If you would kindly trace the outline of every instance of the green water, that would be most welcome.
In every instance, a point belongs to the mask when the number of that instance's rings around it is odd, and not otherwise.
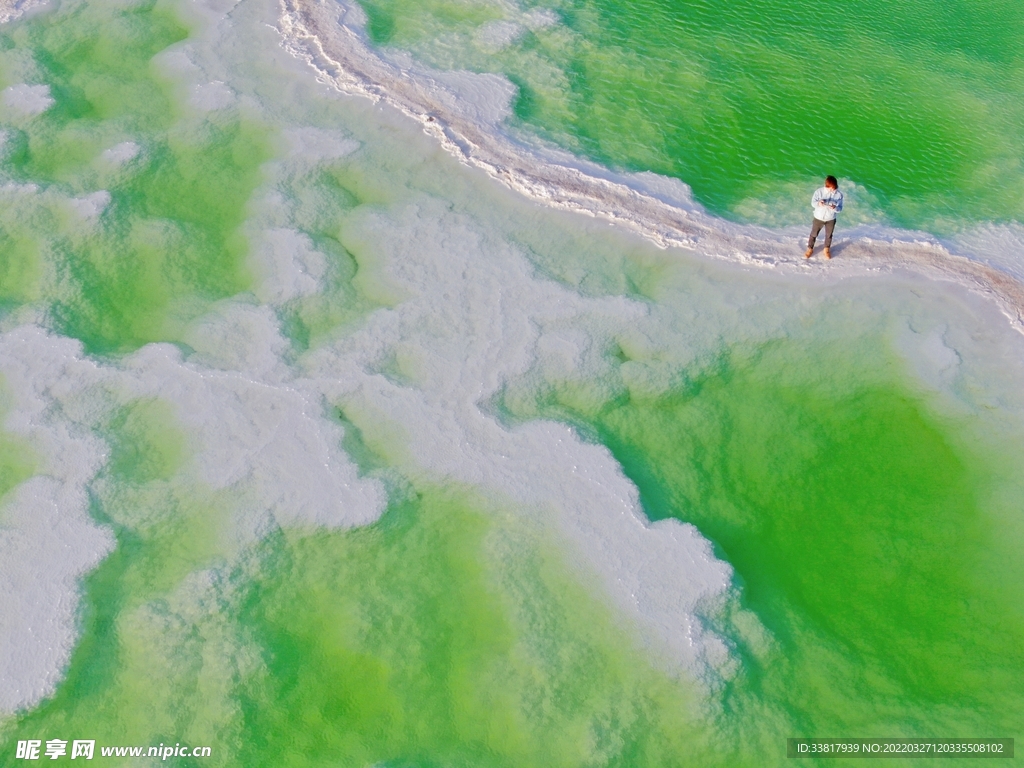
[[[7,278],[0,287],[0,300],[10,305],[45,300],[58,330],[82,340],[91,352],[129,351],[147,342],[179,338],[182,326],[215,300],[236,294],[250,285],[245,262],[248,246],[239,231],[247,202],[260,179],[259,166],[269,155],[269,131],[239,111],[202,116],[189,115],[151,58],[187,36],[187,29],[160,3],[146,2],[120,11],[78,5],[5,31],[0,36],[0,85],[16,83],[28,73],[32,82],[47,84],[55,104],[41,115],[28,118],[8,109],[0,120],[12,146],[3,164],[4,174],[13,182],[50,186],[71,197],[106,189],[112,198],[108,209],[92,227],[58,203],[48,199],[20,199],[0,212],[0,273]],[[140,156],[125,167],[102,161],[102,151],[129,140],[141,146]],[[25,72],[26,52],[35,66]]]
[[[691,370],[686,384],[662,395],[625,397],[581,408],[574,392],[554,390],[539,411],[569,421],[608,446],[640,491],[645,510],[654,519],[672,517],[694,523],[735,569],[744,605],[755,613],[772,639],[738,640],[745,668],[723,693],[724,725],[749,747],[762,740],[763,754],[770,754],[772,727],[808,734],[882,735],[1019,733],[1017,714],[1024,708],[1024,583],[1013,543],[1019,535],[1022,506],[1018,490],[1007,496],[994,491],[1013,474],[999,453],[970,438],[971,420],[941,418],[884,354],[853,352],[861,368],[850,367],[851,348],[837,350],[779,342],[754,351],[732,350],[714,365]]]
[[[174,765],[623,766],[784,764],[785,737],[796,735],[1018,736],[1024,669],[1024,582],[1013,542],[1019,539],[1020,497],[995,494],[1006,467],[994,451],[972,438],[971,418],[940,417],[884,354],[859,356],[875,373],[857,376],[828,352],[779,343],[724,355],[717,364],[692,370],[684,387],[660,396],[621,398],[581,411],[573,392],[555,392],[535,403],[540,412],[570,421],[606,444],[638,487],[648,515],[693,521],[735,568],[740,602],[705,619],[732,638],[738,666],[711,695],[664,672],[578,570],[569,569],[554,531],[461,487],[404,488],[378,523],[348,531],[301,533],[277,530],[244,552],[232,551],[230,496],[207,491],[183,474],[181,435],[160,400],[138,400],[117,411],[106,428],[114,450],[95,498],[94,516],[118,531],[118,549],[86,578],[80,640],[56,696],[4,724],[0,764],[10,764],[16,739],[83,736],[104,745],[178,743],[213,746],[211,760],[171,759]],[[366,474],[393,472],[354,428],[349,442]]]
[[[410,506],[393,509],[374,528],[342,536],[319,536],[275,553],[270,577],[258,580],[247,597],[245,618],[252,622],[268,663],[267,673],[248,688],[244,716],[250,740],[242,753],[247,764],[459,765],[511,765],[654,764],[682,749],[690,705],[684,692],[630,650],[630,635],[617,629],[611,616],[563,569],[558,552],[512,521],[476,512],[456,495],[432,492]],[[289,744],[278,743],[272,734],[294,734]]]
[[[1024,219],[1024,80],[1019,76],[1024,55],[1024,5],[1003,0],[969,3],[928,0],[894,3],[877,0],[816,6],[787,0],[712,2],[697,0],[569,0],[526,3],[527,9],[554,11],[559,24],[540,27],[525,14],[484,0],[408,2],[404,0],[362,0],[373,42],[411,50],[434,66],[505,73],[521,90],[514,109],[517,122],[571,150],[618,169],[653,171],[682,179],[713,213],[778,225],[806,220],[811,192],[828,173],[855,184],[846,220],[885,220],[898,225],[948,232],[972,221]],[[501,21],[520,23],[523,33],[504,46],[488,30]]]
[[[383,423],[372,407],[330,413],[346,430],[341,445],[364,474],[385,480],[393,498],[381,521],[357,530],[271,530],[247,540],[244,523],[262,512],[231,489],[214,489],[197,479],[193,438],[162,399],[91,392],[70,410],[110,448],[89,490],[93,519],[115,531],[118,548],[83,580],[78,643],[53,697],[0,723],[0,765],[13,764],[17,739],[94,738],[102,745],[209,744],[213,758],[167,760],[176,765],[534,766],[782,765],[787,735],[1020,735],[1014,714],[1024,710],[1024,578],[1015,544],[1022,540],[1020,493],[1008,483],[1019,451],[979,437],[991,424],[969,414],[951,417],[888,356],[889,341],[861,316],[819,328],[839,338],[834,351],[805,330],[766,346],[737,341],[797,320],[819,294],[779,286],[771,298],[752,296],[760,284],[648,248],[594,223],[552,218],[454,172],[393,125],[323,100],[261,69],[268,104],[197,113],[180,81],[154,56],[186,41],[191,28],[161,2],[122,7],[66,5],[4,30],[0,43],[0,84],[47,83],[56,104],[38,117],[3,113],[5,181],[38,184],[40,193],[0,207],[0,317],[8,328],[20,315],[84,342],[89,353],[116,357],[149,342],[188,339],[189,324],[229,296],[251,307],[258,288],[246,226],[262,186],[270,176],[287,217],[260,208],[260,225],[296,228],[328,262],[320,290],[274,308],[295,357],[348,330],[375,307],[399,305],[408,295],[392,281],[381,254],[409,254],[385,238],[427,192],[446,201],[463,227],[436,236],[456,248],[465,234],[485,259],[511,241],[532,259],[540,277],[587,296],[632,295],[665,321],[663,338],[623,340],[611,366],[624,371],[645,348],[666,369],[676,355],[703,360],[627,391],[596,374],[572,386],[532,388],[506,412],[521,419],[557,418],[607,446],[640,490],[646,514],[692,521],[736,570],[737,602],[704,619],[732,642],[733,672],[709,691],[669,673],[594,585],[595,577],[567,564],[561,537],[542,523],[545,511],[515,509],[476,490],[402,478],[410,460],[401,424]],[[355,131],[365,146],[353,156],[281,173],[284,128],[312,124]],[[549,93],[536,81],[519,106],[521,116],[574,147],[572,94],[549,67]],[[0,432],[0,503],[41,465],[23,439]],[[406,9],[389,27],[386,13],[370,17],[379,39],[413,40],[423,13]],[[453,29],[499,19],[505,10],[427,5]],[[74,217],[65,199],[108,189],[112,205],[93,223]],[[539,31],[527,43],[597,55],[565,26]],[[140,157],[116,168],[99,160],[102,151],[126,140],[140,144]],[[572,317],[600,343],[604,320]],[[583,29],[587,9],[565,7],[562,18]],[[421,322],[455,334],[443,313]],[[430,270],[410,257],[409,271]]]
[[[269,183],[264,164],[287,157],[289,148],[256,102],[243,100],[207,113],[189,104],[191,86],[157,55],[174,52],[190,32],[169,5],[149,1],[127,8],[71,3],[30,21],[0,30],[0,88],[22,82],[48,85],[55,104],[38,116],[26,116],[0,105],[0,129],[6,136],[0,152],[0,177],[7,183],[34,185],[36,193],[0,192],[0,318],[24,306],[41,307],[54,331],[80,339],[90,353],[127,353],[151,341],[184,341],[189,324],[217,301],[258,289],[250,261],[253,245],[244,229],[261,184]],[[319,292],[295,298],[277,309],[297,349],[364,314],[375,303],[362,297],[351,281],[359,267],[355,256],[341,244],[342,219],[351,208],[377,200],[359,198],[359,179],[330,162],[273,181],[289,200],[287,225],[305,237],[327,262]],[[99,216],[88,220],[73,212],[67,201],[101,190],[109,192],[112,200]],[[139,146],[138,156],[121,163],[105,159],[103,153],[127,141]]]
[[[98,739],[99,744],[179,742],[214,746],[206,765],[473,765],[494,766],[657,765],[706,741],[695,731],[692,696],[632,649],[633,639],[566,568],[545,532],[458,489],[430,489],[392,507],[377,524],[362,529],[300,537],[278,531],[208,596],[207,608],[182,608],[185,572],[166,578],[175,561],[209,562],[200,529],[174,518],[143,533],[122,527],[117,551],[86,579],[87,599],[81,639],[66,678],[55,697],[7,727],[0,764],[10,763],[13,740],[72,733]],[[191,760],[170,760],[168,764],[195,765]]]

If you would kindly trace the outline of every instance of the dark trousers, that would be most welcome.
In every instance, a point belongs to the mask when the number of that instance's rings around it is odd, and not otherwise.
[[[808,248],[813,248],[815,244],[818,235],[823,227],[825,230],[825,236],[824,247],[830,248],[836,221],[835,219],[825,222],[819,220],[814,217],[808,243]]]

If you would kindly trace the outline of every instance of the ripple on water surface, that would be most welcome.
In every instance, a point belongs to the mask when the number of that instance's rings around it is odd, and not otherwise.
[[[942,233],[979,220],[1020,220],[1024,215],[1024,84],[1018,73],[1024,46],[1024,5],[993,0],[970,4],[925,0],[808,5],[787,0],[720,2],[570,0],[533,3],[529,11],[510,11],[487,2],[363,0],[373,41],[410,50],[437,67],[505,72],[521,89],[515,110],[518,122],[574,151],[619,169],[656,171],[690,183],[697,198],[715,213],[777,225],[806,219],[808,188],[828,172],[864,187],[863,205],[892,223]]]

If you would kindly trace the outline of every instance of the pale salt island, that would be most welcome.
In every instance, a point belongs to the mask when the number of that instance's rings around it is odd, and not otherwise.
[[[92,760],[111,765],[405,768],[916,765],[926,759],[1012,758],[1024,710],[1024,3],[917,0],[808,7],[790,0],[637,0],[0,0],[0,766]],[[844,199],[829,254],[805,258],[814,191],[833,173]]]

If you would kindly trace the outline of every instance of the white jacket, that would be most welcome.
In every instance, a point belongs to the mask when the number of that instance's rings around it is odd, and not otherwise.
[[[814,212],[814,217],[820,221],[830,221],[836,219],[838,214],[843,210],[843,193],[837,189],[834,190],[824,186],[816,190],[812,198],[812,208]]]

